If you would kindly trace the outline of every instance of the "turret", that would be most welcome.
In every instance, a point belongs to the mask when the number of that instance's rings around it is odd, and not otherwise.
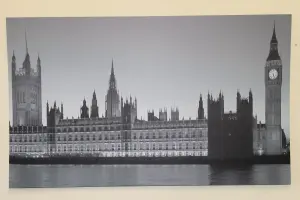
[[[37,72],[40,79],[41,79],[41,61],[38,53],[37,66]]]
[[[16,58],[13,50],[12,63],[11,62],[12,67],[12,76],[14,80],[16,69]]]
[[[63,109],[63,103],[61,103],[61,112],[60,119],[63,119],[64,118]]]
[[[94,89],[92,102],[91,109],[91,116],[89,117],[94,118],[98,118],[99,116],[99,111],[97,103],[97,99],[96,94]]]
[[[237,91],[237,95],[236,99],[237,97],[236,104],[237,102],[236,109],[238,113],[239,109],[239,108],[241,100],[241,96],[239,90]]]
[[[198,119],[204,119],[204,111],[203,104],[202,95],[200,94],[199,104],[198,111]]]

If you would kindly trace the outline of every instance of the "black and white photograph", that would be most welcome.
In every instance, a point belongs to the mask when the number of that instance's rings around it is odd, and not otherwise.
[[[50,17],[6,18],[7,47],[9,79],[9,144],[9,188],[61,188],[84,187],[167,186],[211,186],[234,185],[291,185],[290,152],[290,93],[291,15],[244,15],[200,16],[103,17]]]

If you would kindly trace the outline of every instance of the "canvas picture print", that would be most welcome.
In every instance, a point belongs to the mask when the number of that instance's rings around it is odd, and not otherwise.
[[[196,186],[219,185],[289,185],[291,180],[290,163],[290,128],[289,124],[291,23],[291,15],[246,15],[242,16],[186,16],[144,17],[87,17],[45,18],[7,18],[7,49],[8,55],[10,111],[9,132],[9,188],[105,187],[142,186]]]

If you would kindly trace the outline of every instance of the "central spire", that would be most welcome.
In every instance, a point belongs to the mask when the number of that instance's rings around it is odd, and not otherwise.
[[[111,70],[111,74],[115,74],[114,73],[113,60],[112,58],[112,65]]]
[[[26,54],[28,54],[28,50],[27,39],[27,34],[25,29],[25,40],[26,50]]]
[[[114,71],[113,61],[112,59],[111,74],[110,73],[109,88],[111,89],[116,89],[116,81]]]
[[[106,117],[110,118],[113,117],[119,117],[120,115],[120,104],[118,90],[117,92],[116,80],[114,72],[114,65],[113,60],[112,58],[111,71],[111,72],[109,80],[109,88],[107,92],[106,99]]]

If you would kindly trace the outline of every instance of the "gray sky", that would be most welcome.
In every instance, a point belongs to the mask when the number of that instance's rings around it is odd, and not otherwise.
[[[170,116],[170,106],[178,106],[181,118],[196,118],[200,93],[204,95],[204,107],[206,116],[206,97],[209,90],[216,98],[220,90],[224,92],[225,106],[225,111],[236,111],[236,93],[238,88],[243,97],[248,97],[249,88],[252,89],[254,101],[254,115],[257,114],[258,120],[265,121],[265,104],[264,67],[269,51],[269,43],[272,35],[274,20],[276,21],[276,29],[279,46],[279,51],[283,64],[282,105],[282,126],[289,135],[289,103],[291,15],[267,15],[263,16],[209,16],[187,17],[158,17],[72,18],[14,18],[7,19],[7,38],[9,69],[12,53],[14,49],[19,68],[25,57],[25,28],[27,33],[28,46],[32,66],[36,66],[37,55],[40,54],[42,69],[43,124],[46,122],[46,102],[53,106],[54,100],[64,103],[64,116],[69,117],[78,117],[84,96],[89,106],[91,105],[92,93],[96,90],[100,115],[105,113],[105,97],[107,90],[112,59],[113,59],[118,88],[123,97],[136,96],[138,101],[138,117],[146,118],[148,109],[154,109],[157,116],[159,108],[168,107],[168,116]],[[11,71],[9,70],[10,91],[11,89]]]

